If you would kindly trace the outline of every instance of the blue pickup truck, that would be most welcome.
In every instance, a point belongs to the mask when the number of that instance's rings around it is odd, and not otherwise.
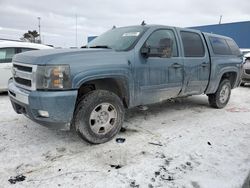
[[[78,132],[81,137],[88,142],[96,144],[106,142],[113,138],[120,130],[123,122],[125,109],[159,102],[167,99],[202,94],[207,94],[210,106],[217,108],[222,108],[228,103],[232,89],[240,84],[243,58],[236,43],[228,37],[205,33],[195,30],[157,25],[141,25],[111,29],[93,40],[85,48],[74,50],[70,49],[46,50],[22,53],[15,56],[13,60],[13,77],[9,82],[9,96],[15,111],[25,115],[34,121],[50,127],[69,127]]]

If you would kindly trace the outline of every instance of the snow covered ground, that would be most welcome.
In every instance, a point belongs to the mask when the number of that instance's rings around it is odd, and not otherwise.
[[[69,131],[53,131],[34,123],[22,115],[17,115],[12,109],[7,95],[0,95],[0,187],[90,187],[106,187],[110,188],[127,187],[181,187],[208,188],[241,187],[250,172],[250,86],[238,88],[232,91],[231,99],[226,108],[219,110],[208,107],[207,96],[196,96],[149,106],[148,111],[141,111],[137,109],[132,109],[127,113],[124,125],[125,129],[110,142],[100,145],[92,145],[88,144]],[[125,143],[117,143],[115,138],[125,138]],[[18,174],[20,182],[13,182]],[[11,184],[8,180],[13,180]]]

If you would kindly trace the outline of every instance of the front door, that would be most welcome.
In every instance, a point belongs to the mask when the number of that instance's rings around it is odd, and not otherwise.
[[[142,54],[140,58],[140,64],[137,70],[138,80],[140,91],[140,98],[139,100],[141,104],[146,104],[158,102],[169,98],[176,97],[179,93],[182,87],[183,77],[183,60],[179,56],[175,33],[173,29],[160,29],[153,32],[149,37],[144,44],[142,48],[149,51],[144,55]]]

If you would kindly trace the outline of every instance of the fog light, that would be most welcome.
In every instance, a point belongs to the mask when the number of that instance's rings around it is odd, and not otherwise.
[[[39,110],[38,109],[38,114],[42,117],[49,117],[49,113],[47,111]]]

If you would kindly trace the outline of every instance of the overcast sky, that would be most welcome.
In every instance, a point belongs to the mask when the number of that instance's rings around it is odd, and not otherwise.
[[[250,21],[250,0],[160,0],[81,0],[0,0],[0,38],[19,39],[28,30],[38,30],[38,21],[37,17],[41,17],[41,34],[43,42],[57,46],[66,47],[75,46],[76,42],[76,14],[77,16],[78,46],[85,44],[87,40],[87,36],[98,35],[111,28],[113,25],[120,26],[134,25],[139,24],[144,20],[149,24],[158,24],[185,27],[202,25],[215,24],[219,22],[220,15],[223,15],[222,23],[242,21]]]

